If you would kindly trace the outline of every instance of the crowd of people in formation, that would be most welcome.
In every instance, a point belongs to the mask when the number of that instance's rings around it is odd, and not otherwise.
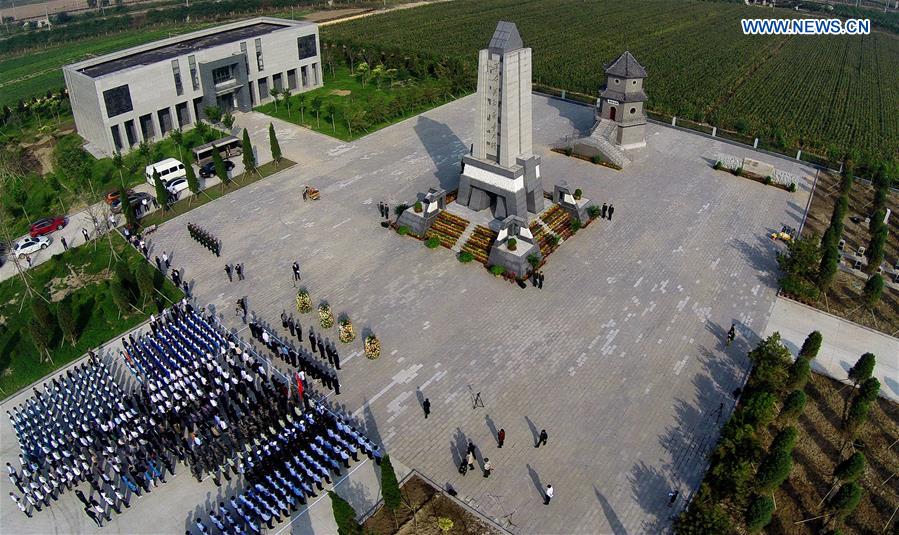
[[[208,520],[223,532],[258,532],[260,527],[279,520],[316,492],[315,488],[357,457],[359,450],[379,461],[378,448],[346,422],[320,407],[311,410],[303,394],[305,377],[298,375],[297,395],[291,395],[293,379],[272,372],[270,363],[241,348],[242,340],[221,328],[203,311],[196,311],[186,299],[150,319],[149,331],[124,336],[118,358],[135,380],[117,384],[108,365],[92,353],[86,362],[51,380],[22,405],[8,412],[22,449],[18,468],[7,462],[8,475],[19,491],[10,497],[29,518],[69,489],[82,501],[85,513],[100,526],[131,505],[132,496],[150,492],[175,472],[177,461],[184,463],[199,481],[209,474],[218,486],[235,475],[245,483],[229,511],[223,506]],[[196,528],[205,533],[207,528],[200,520]],[[85,481],[90,487],[78,488]]]
[[[218,257],[220,256],[221,248],[221,240],[216,238],[206,230],[193,223],[188,223],[187,226],[190,237],[212,252]]]
[[[338,395],[340,394],[340,384],[336,371],[340,369],[340,359],[336,346],[328,339],[320,336],[316,337],[313,328],[309,327],[308,336],[311,352],[300,346],[294,344],[292,340],[284,341],[278,337],[260,322],[256,320],[255,315],[251,314],[248,325],[252,337],[260,342],[273,354],[287,364],[297,369],[297,373],[301,380],[305,382],[309,378],[320,381],[323,387],[332,390]],[[297,337],[299,343],[303,343],[302,328],[298,321],[294,321],[292,315],[289,319],[284,312],[282,316],[282,324],[286,327],[289,323],[291,335]]]
[[[245,485],[242,491],[208,511],[209,523],[222,533],[258,533],[265,527],[270,529],[315,496],[345,468],[349,468],[351,460],[358,461],[360,451],[380,465],[381,453],[378,447],[343,419],[313,402],[311,410],[302,411],[291,399],[292,406],[279,415],[277,422],[268,427],[240,456],[237,466],[244,466]],[[210,533],[209,526],[199,518],[195,520],[197,531],[202,534]]]

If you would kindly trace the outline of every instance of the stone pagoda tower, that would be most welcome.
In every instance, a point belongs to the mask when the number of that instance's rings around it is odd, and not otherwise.
[[[646,121],[643,105],[647,98],[643,88],[643,82],[647,74],[644,68],[637,61],[630,52],[626,51],[615,60],[604,67],[606,76],[606,86],[601,90],[596,112],[598,122],[614,123],[614,128],[608,128],[609,134],[608,138],[622,150],[641,148],[646,145],[644,132]]]
[[[463,157],[462,170],[456,202],[477,211],[490,208],[495,218],[504,219],[510,216],[517,216],[527,220],[527,212],[538,213],[543,209],[544,201],[538,156],[532,154],[531,49],[524,47],[515,23],[500,21],[487,47],[479,52],[476,131],[471,154]]]

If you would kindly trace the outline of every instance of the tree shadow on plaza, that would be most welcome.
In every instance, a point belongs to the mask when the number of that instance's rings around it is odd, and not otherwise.
[[[629,478],[632,489],[632,495],[644,511],[653,518],[640,530],[646,532],[659,532],[665,530],[675,515],[684,507],[689,496],[698,486],[706,469],[708,456],[716,445],[719,432],[735,406],[733,391],[742,384],[747,366],[745,358],[733,357],[738,354],[745,354],[745,342],[726,353],[718,348],[713,350],[700,346],[698,359],[703,369],[692,378],[694,393],[693,399],[676,398],[673,403],[675,424],[667,427],[657,440],[667,454],[660,466],[650,466],[641,460],[633,465]],[[678,490],[683,498],[668,507],[668,492]]]
[[[770,239],[766,236],[758,236],[755,244],[750,243],[742,239],[737,239],[732,241],[732,246],[741,256],[758,274],[759,280],[768,287],[776,287],[778,283],[778,274],[779,270],[776,259],[776,253]]]
[[[614,535],[626,535],[627,531],[609,502],[606,498],[595,485],[593,485],[594,493],[600,505]]]
[[[447,125],[424,116],[419,116],[413,129],[418,136],[436,167],[435,176],[438,180],[440,187],[448,191],[456,189],[459,181],[461,156],[468,152],[468,148],[462,141]]]

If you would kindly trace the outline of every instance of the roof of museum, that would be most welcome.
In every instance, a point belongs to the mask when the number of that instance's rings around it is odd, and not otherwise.
[[[618,76],[624,78],[643,78],[647,76],[646,70],[637,61],[629,51],[626,51],[614,61],[604,66],[605,74]]]
[[[254,38],[292,27],[309,25],[313,23],[269,18],[257,18],[190,33],[146,45],[135,47],[82,62],[71,66],[85,75],[96,78],[130,68],[153,64],[205,49]]]
[[[523,42],[515,24],[511,22],[503,21],[499,21],[488,46],[488,49],[504,52],[523,48]]]

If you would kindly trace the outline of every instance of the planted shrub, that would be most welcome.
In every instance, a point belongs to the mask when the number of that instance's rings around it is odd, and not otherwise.
[[[366,358],[373,360],[379,358],[381,351],[381,345],[379,340],[374,334],[367,336],[364,342],[364,351]]]
[[[334,324],[334,316],[329,305],[327,303],[323,303],[319,305],[319,310],[320,324],[322,329],[327,329],[331,328]]]
[[[537,254],[533,253],[529,255],[528,254],[527,260],[530,265],[535,269],[537,268],[540,262],[540,258]]]
[[[808,398],[802,390],[795,390],[789,394],[785,400],[780,414],[782,418],[789,419],[796,419],[803,411]]]
[[[396,231],[397,233],[401,235],[405,235],[409,234],[410,230],[409,227],[405,226],[399,226]]]
[[[514,251],[517,250],[517,240],[514,238],[510,238],[507,242],[507,246],[510,251]]]
[[[791,192],[796,192],[797,190],[797,186],[795,182],[791,182],[789,186],[788,187],[788,191]]]
[[[590,206],[588,209],[588,214],[591,219],[595,219],[597,217],[601,214],[601,209],[597,206]]]
[[[836,513],[836,517],[841,520],[848,516],[856,508],[860,501],[862,490],[860,486],[855,482],[851,482],[842,486],[830,501],[831,509]]]
[[[721,170],[722,168],[722,164],[720,161],[716,161],[713,166],[713,169],[717,170]]]
[[[423,210],[422,203],[419,201],[417,201],[414,206],[414,211],[417,213],[421,213]]]
[[[474,257],[471,253],[466,251],[463,251],[459,253],[457,257],[460,262],[464,263],[468,263],[472,261]]]
[[[855,452],[851,456],[840,463],[834,471],[834,477],[844,483],[856,481],[862,475],[864,471],[866,459],[861,452]]]
[[[799,357],[810,359],[812,359],[816,357],[820,349],[823,339],[822,334],[818,331],[814,331],[809,334],[805,340],[799,353]]]
[[[743,172],[743,168],[741,167],[739,167],[735,169],[731,172],[736,176],[742,176]]]
[[[772,184],[773,180],[773,178],[769,175],[764,178],[764,184],[768,185]]]
[[[505,273],[505,269],[503,266],[499,265],[494,265],[490,267],[490,272],[495,276],[500,276],[504,274]]]
[[[549,243],[550,243],[554,246],[558,246],[561,241],[561,240],[560,236],[556,235],[552,235],[549,239]]]
[[[434,249],[440,246],[440,240],[436,236],[432,236],[426,239],[425,244],[427,248]]]
[[[808,380],[811,372],[810,367],[809,360],[801,357],[796,359],[790,368],[787,384],[787,389],[803,389]]]
[[[772,498],[767,496],[756,495],[750,503],[745,515],[746,527],[750,533],[757,533],[763,528],[771,522],[772,516],[774,509],[774,503]]]
[[[757,472],[756,479],[756,488],[761,493],[769,493],[781,485],[789,476],[792,466],[791,452],[779,450],[770,452],[761,463]]]
[[[345,316],[340,319],[339,326],[339,340],[343,343],[348,343],[352,342],[355,338],[355,334],[353,326],[351,320]]]
[[[594,155],[591,159],[592,163],[597,164],[602,164],[603,162],[603,160],[601,156],[599,155]]]
[[[564,150],[564,154],[567,156],[571,156],[573,153],[573,149],[570,147],[566,147]]]
[[[582,195],[582,190],[578,188],[578,189],[575,190],[574,194],[574,198],[577,200],[581,199]]]
[[[408,209],[408,205],[404,203],[400,204],[394,208],[395,215],[399,216],[400,215],[407,209]]]
[[[571,221],[570,226],[571,233],[574,234],[581,228],[581,225],[580,221],[575,219]]]
[[[311,297],[308,291],[304,289],[298,291],[296,299],[296,307],[298,312],[303,313],[309,313],[312,309]]]

